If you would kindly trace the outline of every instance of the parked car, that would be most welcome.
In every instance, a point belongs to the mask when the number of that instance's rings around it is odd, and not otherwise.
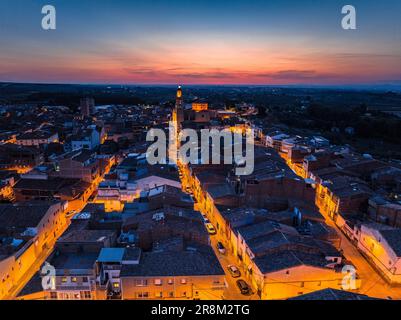
[[[210,235],[215,235],[217,233],[215,228],[214,227],[211,223],[206,223],[205,225],[207,230]]]
[[[233,278],[239,278],[241,276],[241,272],[240,271],[235,265],[229,265],[227,268],[229,272]]]
[[[226,249],[225,248],[221,242],[219,242],[217,243],[217,247],[218,251],[222,254],[225,254],[226,253]]]
[[[243,280],[239,280],[236,282],[238,287],[240,290],[241,294],[246,295],[251,293],[251,290],[248,284]]]

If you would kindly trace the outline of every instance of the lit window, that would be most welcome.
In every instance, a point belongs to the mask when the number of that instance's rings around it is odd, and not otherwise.
[[[77,282],[77,278],[75,277],[73,277],[72,280],[72,282]]]
[[[147,280],[136,280],[136,286],[140,287],[145,286],[147,286],[148,282]]]
[[[63,277],[62,279],[62,283],[66,283],[67,281],[67,277]]]
[[[181,284],[186,284],[187,282],[187,280],[185,279],[181,279]]]
[[[149,297],[149,293],[147,292],[140,292],[138,293],[137,294],[137,298],[147,298]]]
[[[158,286],[162,285],[162,280],[160,279],[155,279],[154,283],[157,287]]]
[[[175,282],[174,281],[173,279],[169,279],[168,282],[169,285],[171,285]]]
[[[113,283],[113,285],[114,288],[119,288],[120,286],[121,285],[117,282]]]

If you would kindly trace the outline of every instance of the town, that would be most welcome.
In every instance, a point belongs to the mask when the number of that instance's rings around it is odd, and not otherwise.
[[[254,104],[242,102],[225,104],[187,94],[186,88],[170,89],[176,102],[147,105],[139,103],[98,104],[90,95],[81,97],[78,109],[71,109],[69,105],[12,103],[0,105],[0,299],[37,300],[336,300],[401,299],[401,163],[396,159],[377,159],[369,153],[360,153],[349,144],[335,144],[317,132],[294,134],[271,120],[271,115]],[[155,128],[168,133],[170,121],[174,124],[177,140],[183,130],[190,129],[198,133],[205,129],[234,132],[247,142],[249,132],[253,132],[253,172],[240,176],[236,169],[244,165],[231,152],[229,161],[204,163],[183,161],[179,155],[176,163],[149,164],[147,155],[151,142],[146,139],[148,131]],[[209,158],[227,159],[224,146],[211,147]],[[346,127],[346,134],[352,136],[354,128]]]

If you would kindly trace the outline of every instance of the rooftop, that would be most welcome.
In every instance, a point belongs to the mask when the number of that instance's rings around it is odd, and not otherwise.
[[[11,204],[0,204],[0,229],[4,228],[4,229],[27,228],[33,228],[37,227],[41,220],[52,206],[61,202],[34,202]]]
[[[262,256],[254,258],[254,261],[262,273],[270,273],[299,266],[304,265],[315,267],[324,268],[328,263],[323,254],[321,255],[314,253],[308,253],[297,251],[280,251],[266,254]]]
[[[105,238],[113,236],[116,232],[113,230],[74,230],[70,232],[69,232],[63,236],[57,241],[59,242],[102,242]]]
[[[188,250],[181,251],[147,252],[143,253],[139,265],[124,265],[121,271],[121,277],[149,277],[156,276],[165,277],[184,276],[196,276],[219,275],[224,275],[225,273],[211,248],[207,248],[210,250],[204,251],[186,249]]]
[[[330,288],[329,288],[317,291],[289,299],[290,300],[376,300],[378,299],[374,298],[364,295],[346,291],[338,290]]]
[[[124,260],[123,259],[125,252],[125,248],[102,248],[99,255],[97,259],[98,262],[120,263]]]
[[[54,266],[56,270],[56,275],[62,275],[66,274],[66,270],[82,270],[82,274],[92,274],[94,269],[94,265],[97,259],[98,255],[97,253],[81,252],[67,253],[65,252],[61,253],[57,250],[54,254],[50,264]]]
[[[380,230],[380,233],[386,241],[391,247],[398,257],[401,257],[401,229],[391,229],[387,230]]]

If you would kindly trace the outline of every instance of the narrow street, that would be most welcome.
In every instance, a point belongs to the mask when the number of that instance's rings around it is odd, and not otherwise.
[[[334,228],[340,237],[341,239],[341,248],[346,259],[350,261],[356,267],[358,276],[361,281],[361,286],[357,292],[363,294],[373,297],[385,299],[401,299],[401,287],[396,287],[390,286],[362,255],[334,222],[334,221],[322,212],[320,213],[326,218],[326,224]],[[245,270],[243,270],[235,263],[236,261],[235,257],[230,254],[228,249],[226,255],[222,255],[217,248],[217,244],[220,240],[224,245],[225,240],[218,235],[211,236],[211,244],[218,258],[226,273],[226,278],[228,285],[228,287],[224,295],[225,299],[243,300],[250,299],[259,299],[254,293],[252,296],[245,296],[241,294],[236,284],[237,279],[233,279],[227,270],[228,265],[235,265],[240,268],[241,272],[241,276],[245,274]],[[190,181],[191,177],[185,177],[182,181],[184,191],[187,186],[185,180]],[[203,211],[204,206],[200,205],[199,207],[202,213],[206,215],[208,213]],[[181,165],[183,172],[187,171],[189,169]],[[191,181],[188,186],[192,187],[193,183]],[[241,278],[249,284],[249,280]]]
[[[396,287],[390,286],[374,268],[370,264],[363,256],[355,246],[345,235],[342,231],[329,216],[320,209],[320,213],[324,216],[326,224],[335,229],[341,240],[341,248],[346,259],[352,262],[352,264],[356,267],[358,276],[361,281],[361,287],[358,291],[358,293],[367,295],[373,297],[385,299],[401,299],[401,287]],[[259,144],[260,146],[264,146],[263,144]],[[296,175],[297,173],[293,170]]]
[[[352,264],[356,267],[358,276],[361,280],[361,287],[357,292],[373,297],[385,299],[401,299],[401,287],[394,287],[390,286],[362,255],[359,251],[332,220],[328,216],[321,212],[321,214],[326,218],[326,224],[334,228],[341,238],[341,248],[346,259],[352,262]]]
[[[259,300],[259,297],[253,291],[252,294],[246,295],[241,294],[236,282],[240,279],[246,281],[250,286],[250,281],[242,276],[246,274],[244,269],[236,263],[236,259],[229,250],[227,250],[226,240],[222,237],[218,230],[216,235],[210,235],[210,244],[216,255],[221,265],[225,272],[226,276],[226,281],[228,286],[224,292],[223,299],[228,300]],[[235,265],[239,269],[241,273],[241,277],[237,278],[233,278],[231,274],[228,271],[228,265]],[[188,185],[186,181],[192,178],[184,174],[181,180],[182,185],[184,191]],[[217,247],[218,242],[220,242],[225,246],[226,250],[225,254],[220,253]],[[204,205],[198,205],[199,209],[201,213],[207,216],[208,214],[204,209]],[[180,165],[181,170],[187,172],[188,168]],[[189,183],[189,187],[193,187],[193,183]],[[194,200],[199,201],[199,198]]]
[[[57,239],[67,230],[68,226],[67,224],[65,229],[57,235],[56,239],[53,240],[50,245],[46,250],[42,252],[35,262],[23,276],[20,281],[20,282],[15,285],[14,286],[8,293],[8,295],[4,297],[4,300],[13,300],[25,286],[30,280],[40,269],[43,264],[50,255],[52,252],[56,243]]]
[[[8,300],[13,300],[26,285],[30,280],[40,269],[40,268],[51,254],[57,241],[63,234],[67,229],[70,224],[69,220],[64,229],[60,231],[52,241],[46,250],[42,252],[35,262],[23,276],[19,282],[13,286],[6,297],[3,299]],[[86,201],[91,197],[89,196],[86,200],[80,199],[69,201],[65,214],[69,212],[74,211],[78,213],[82,211],[88,202]],[[93,182],[91,188],[95,193],[97,187],[103,179],[104,175],[106,175],[110,170],[112,166],[107,166],[106,170],[102,176],[98,176]],[[72,217],[69,218],[71,221]]]
[[[226,274],[226,279],[228,286],[225,291],[223,298],[226,300],[259,300],[259,298],[254,292],[249,295],[245,295],[241,294],[236,282],[241,279],[246,281],[249,285],[249,281],[243,277],[245,270],[238,265],[234,256],[227,250],[226,254],[221,254],[217,248],[217,244],[219,241],[223,243],[225,242],[220,238],[218,234],[211,237],[211,245],[218,259]],[[233,278],[232,276],[228,271],[228,265],[235,265],[241,272],[241,277],[237,278]]]

